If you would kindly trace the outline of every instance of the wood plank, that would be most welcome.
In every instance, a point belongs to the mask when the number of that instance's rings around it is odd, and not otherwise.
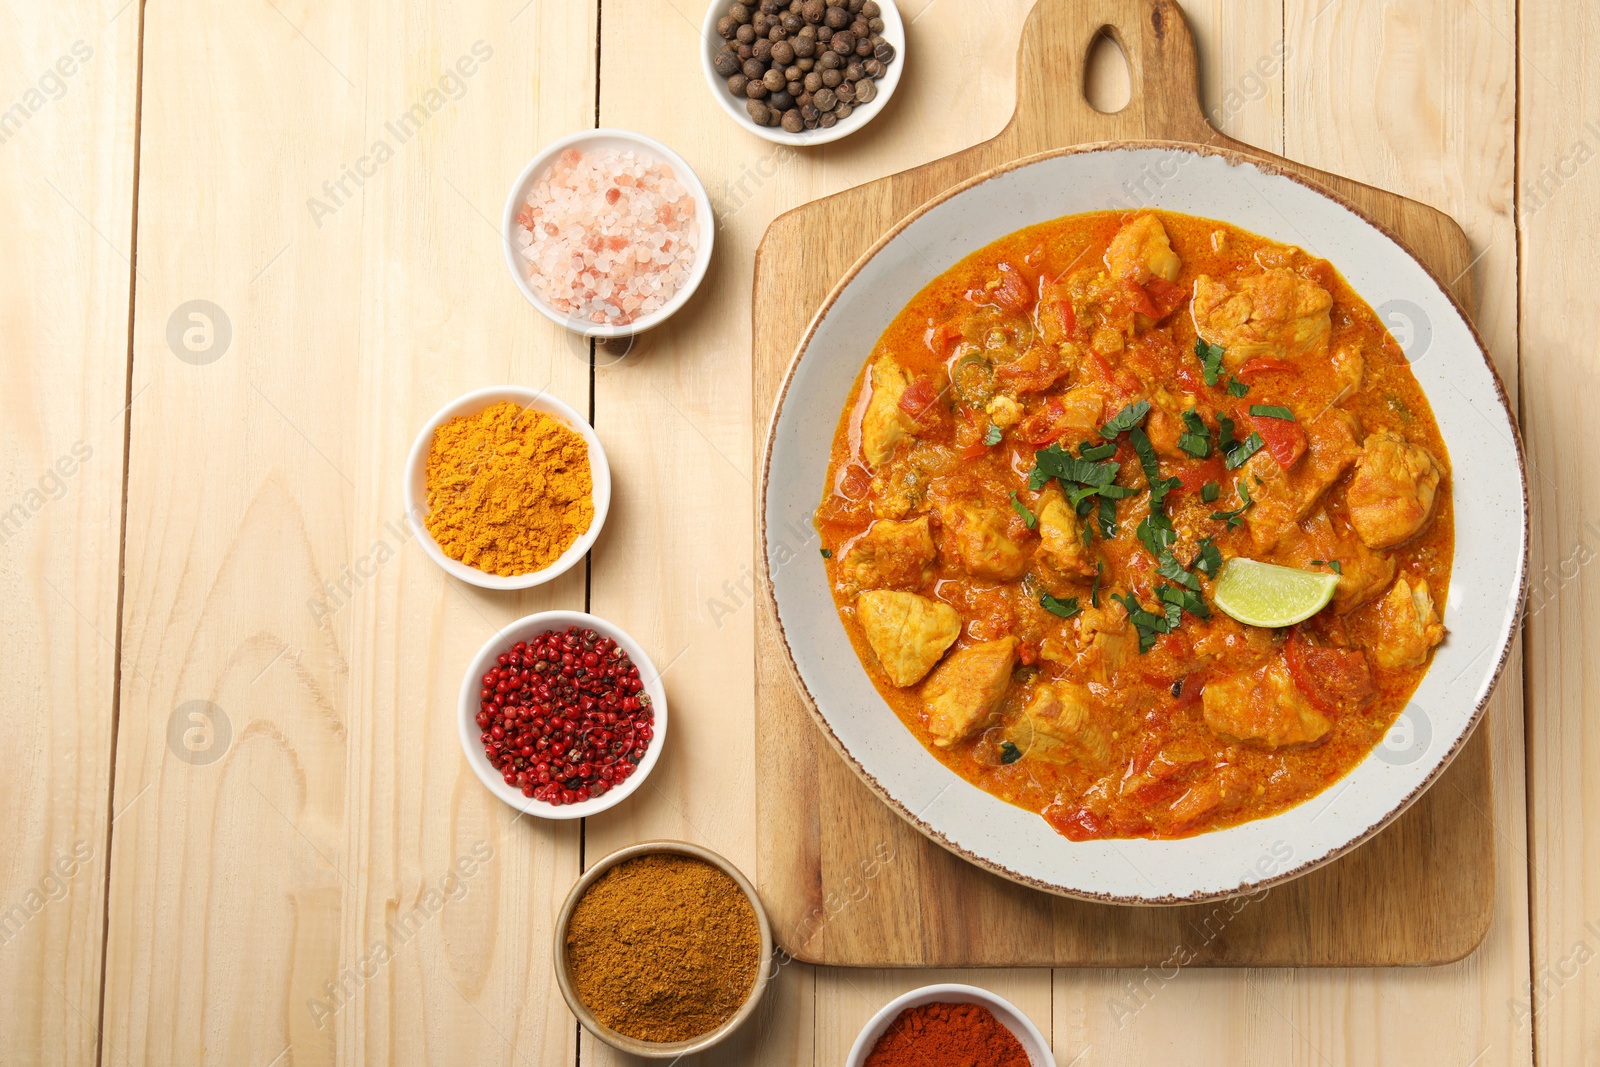
[[[1600,361],[1590,340],[1600,324],[1600,308],[1586,283],[1593,273],[1592,218],[1600,171],[1592,164],[1600,147],[1600,73],[1592,62],[1600,45],[1600,14],[1591,6],[1523,0],[1515,29],[1506,15],[1498,25],[1522,43],[1519,88],[1519,187],[1515,204],[1520,237],[1523,428],[1533,477],[1534,536],[1527,630],[1529,853],[1533,924],[1531,972],[1503,1007],[1522,1035],[1531,1029],[1540,1062],[1552,1065],[1600,1061],[1600,970],[1594,962],[1600,951],[1600,781],[1594,770],[1600,747],[1600,680],[1594,654],[1600,629],[1600,587],[1591,564],[1600,551],[1600,493],[1595,449],[1582,437]]]
[[[933,846],[888,812],[822,743],[787,675],[775,634],[763,616],[758,669],[758,717],[763,731],[758,806],[763,811],[761,885],[770,895],[778,934],[789,949],[812,961],[854,965],[1155,964],[1217,922],[1214,908],[1118,909],[1048,897],[987,875]],[[1018,112],[999,137],[951,157],[789,213],[774,222],[757,258],[757,409],[763,422],[794,344],[826,290],[877,234],[932,195],[989,166],[1061,145],[1139,137],[1177,138],[1240,151],[1243,147],[1207,125],[1195,95],[1195,58],[1183,23],[1171,6],[1103,2],[1086,9],[1051,2],[1035,8],[1024,36]],[[1487,735],[1473,741],[1440,783],[1388,830],[1343,860],[1273,891],[1266,899],[1224,919],[1228,936],[1202,936],[1191,947],[1200,963],[1225,965],[1363,965],[1452,961],[1471,951],[1489,927],[1493,823],[1487,810],[1459,798],[1488,792]],[[1463,276],[1472,256],[1456,223],[1420,203],[1274,157],[1264,157],[1333,187],[1405,237],[1445,278]],[[1060,88],[1083,84],[1082,56],[1099,25],[1112,25],[1128,53],[1134,90],[1131,104],[1117,115],[1099,114]],[[821,923],[863,859],[887,844],[897,859],[874,872],[870,901]],[[1302,921],[1307,911],[1329,917],[1322,924]],[[960,901],[959,915],[939,912]],[[1471,300],[1464,280],[1457,295]]]
[[[1503,1007],[1510,990],[1527,971],[1526,906],[1520,679],[1512,667],[1480,732],[1493,750],[1496,884],[1494,916],[1485,943],[1463,962],[1429,970],[1199,972],[1177,971],[1061,972],[1056,995],[1057,1053],[1064,1062],[1086,1047],[1114,1061],[1140,1062],[1171,1049],[1179,1039],[1195,1064],[1282,1063],[1286,1049],[1294,1062],[1459,1063],[1530,1063],[1528,1036]],[[1289,84],[1284,141],[1286,154],[1414,196],[1450,212],[1465,226],[1482,260],[1474,268],[1480,328],[1508,383],[1514,387],[1516,362],[1515,250],[1510,213],[1512,101],[1505,92],[1514,62],[1513,49],[1467,8],[1430,3],[1400,8],[1346,4],[1317,18],[1315,9],[1292,9],[1286,40]],[[1417,1027],[1417,1018],[1449,1018],[1450,1027]],[[1577,1062],[1577,1058],[1554,1056],[1548,1063]]]
[[[0,56],[7,74],[0,92],[0,189],[11,207],[0,220],[0,244],[6,251],[0,287],[0,317],[6,341],[0,358],[6,412],[0,430],[0,594],[8,608],[0,657],[0,723],[8,739],[0,763],[0,957],[0,1059],[29,1064],[93,1063],[98,1040],[116,678],[116,651],[135,165],[140,13],[117,0],[75,5],[7,4],[0,12]]]
[[[482,788],[462,758],[455,732],[456,699],[464,663],[498,625],[540,607],[583,605],[582,571],[524,595],[488,595],[445,579],[406,534],[400,488],[402,464],[419,424],[459,392],[508,380],[545,387],[583,409],[590,371],[559,331],[527,306],[506,276],[496,224],[508,185],[539,145],[593,122],[595,5],[487,1],[218,4],[187,0],[148,8],[140,268],[133,376],[143,391],[133,410],[117,805],[144,797],[116,826],[109,926],[104,1062],[291,1064],[429,1061],[567,1064],[576,1052],[574,1028],[551,982],[550,923],[578,867],[579,827],[517,818]],[[233,336],[212,361],[178,359],[168,345],[168,318],[187,301],[204,298],[224,310]],[[211,704],[212,732],[183,739],[192,700]]]

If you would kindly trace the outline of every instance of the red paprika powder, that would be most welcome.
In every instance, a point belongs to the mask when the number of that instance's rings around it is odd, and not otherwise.
[[[904,1009],[879,1039],[866,1059],[865,1067],[1030,1067],[1030,1057],[1015,1036],[988,1008],[978,1004],[934,1002]]]

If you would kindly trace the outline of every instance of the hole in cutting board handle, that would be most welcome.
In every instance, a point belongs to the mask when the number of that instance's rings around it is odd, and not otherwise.
[[[1131,100],[1131,71],[1126,55],[1109,26],[1101,26],[1089,46],[1085,62],[1083,91],[1085,99],[1093,109],[1103,114],[1115,114],[1124,109]]]

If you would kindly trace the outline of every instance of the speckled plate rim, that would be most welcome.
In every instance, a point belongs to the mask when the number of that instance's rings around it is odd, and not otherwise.
[[[1166,140],[1126,140],[1092,143],[1038,153],[988,170],[935,196],[905,216],[857,260],[833,288],[809,324],[784,375],[765,438],[758,512],[759,565],[765,605],[775,621],[789,672],[818,725],[849,766],[889,807],[930,839],[972,863],[1008,879],[1053,894],[1099,902],[1144,905],[1181,905],[1255,893],[1301,876],[1348,853],[1392,823],[1445,771],[1479,724],[1508,661],[1526,599],[1529,528],[1529,499],[1525,452],[1507,394],[1477,330],[1448,287],[1396,234],[1320,183],[1248,152]],[[1464,369],[1485,374],[1494,409],[1476,414],[1505,435],[1515,461],[1517,493],[1515,555],[1501,548],[1506,594],[1487,645],[1471,662],[1486,662],[1468,714],[1460,717],[1442,753],[1424,762],[1427,771],[1392,798],[1385,811],[1351,826],[1343,841],[1316,848],[1309,857],[1300,857],[1280,838],[1267,847],[1250,849],[1257,863],[1232,866],[1233,874],[1198,884],[1115,891],[1034,875],[940,829],[927,814],[950,790],[1003,818],[1003,808],[1043,821],[968,784],[924,752],[930,782],[944,782],[930,801],[914,809],[895,795],[845,742],[821,706],[797,657],[773,571],[773,464],[791,388],[822,325],[852,284],[895,239],[946,202],[1013,172],[1067,156],[1151,152],[1219,161],[1231,170],[1249,169],[1267,180],[1285,179],[1327,201],[1394,247],[1419,274],[1428,300],[1443,300],[1481,361]],[[1214,846],[1244,830],[1280,827],[1318,800],[1332,796],[1317,817],[1338,805],[1347,786],[1385,748],[1383,743],[1337,784],[1281,814],[1195,837],[1157,842],[1134,839],[1073,844],[1060,837],[1058,847],[1070,849],[1104,845],[1114,850]],[[1463,588],[1459,542],[1446,619],[1448,626]],[[913,292],[960,257],[989,242],[981,241],[925,275]],[[1159,182],[1156,194],[1138,206],[1185,210],[1164,200]],[[1423,386],[1443,429],[1441,397]],[[851,652],[851,665],[870,690],[871,684]],[[874,691],[872,709],[892,715]],[[1453,463],[1460,460],[1455,441],[1447,437]],[[1459,516],[1462,484],[1452,482]],[[1348,265],[1335,260],[1334,266],[1351,279]],[[1051,216],[1016,223],[1009,232]],[[1244,226],[1271,237],[1270,228]],[[1436,672],[1437,664],[1422,683],[1426,687]],[[1150,881],[1126,855],[1122,859]],[[1229,220],[1227,211],[1207,216]],[[1374,295],[1356,287],[1370,303]]]
[[[689,842],[665,839],[641,842],[612,852],[589,867],[574,884],[561,908],[554,929],[552,963],[562,996],[581,1025],[597,1038],[623,1052],[651,1059],[675,1059],[708,1049],[732,1035],[757,1010],[773,972],[773,938],[769,919],[753,883],[734,865],[715,851]],[[609,869],[636,856],[662,853],[685,855],[711,864],[731,877],[751,903],[757,919],[761,940],[760,965],[749,995],[738,1011],[717,1029],[688,1041],[662,1044],[645,1042],[623,1035],[599,1022],[577,996],[565,949],[566,934],[575,906],[588,887]]]

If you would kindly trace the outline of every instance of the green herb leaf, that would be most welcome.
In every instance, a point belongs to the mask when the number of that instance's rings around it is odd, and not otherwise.
[[[1273,418],[1292,422],[1296,421],[1293,413],[1289,408],[1279,405],[1272,405],[1256,404],[1249,407],[1250,416]]]
[[[1337,574],[1342,575],[1342,565],[1340,561],[1336,560],[1328,560],[1328,566]]]
[[[1113,540],[1117,535],[1116,512],[1114,499],[1108,495],[1102,495],[1100,499],[1097,517],[1101,536],[1106,540]]]
[[[1234,470],[1241,466],[1264,447],[1264,441],[1259,433],[1252,432],[1246,439],[1228,452],[1225,457],[1224,464],[1227,469]]]
[[[1202,486],[1200,494],[1202,501],[1206,503],[1211,503],[1215,501],[1219,495],[1220,489],[1219,483],[1215,481],[1208,481]]]
[[[1001,744],[1000,749],[1000,757],[1002,765],[1008,765],[1016,762],[1022,758],[1022,753],[1016,744],[1008,740]]]
[[[1136,529],[1136,536],[1152,556],[1158,559],[1176,542],[1176,532],[1167,516],[1161,513],[1152,512],[1146,519],[1142,520]]]
[[[1235,529],[1242,523],[1243,513],[1254,503],[1250,497],[1247,484],[1243,480],[1239,480],[1234,486],[1242,502],[1240,507],[1232,511],[1216,511],[1210,514],[1210,518],[1219,521],[1225,521],[1230,530]]]
[[[1122,433],[1127,431],[1142,422],[1148,414],[1151,408],[1149,401],[1141,400],[1127,406],[1120,411],[1100,429],[1100,435],[1108,440],[1113,440]]]
[[[827,559],[833,556],[832,550],[827,548],[822,548],[820,551],[823,558]]]
[[[1114,441],[1098,444],[1093,444],[1086,440],[1080,445],[1079,456],[1083,459],[1096,462],[1107,459],[1114,455],[1117,450],[1117,445]]]
[[[1121,464],[1114,462],[1100,463],[1074,457],[1056,444],[1035,453],[1035,470],[1043,472],[1046,477],[1053,477],[1063,482],[1071,482],[1083,485],[1104,486],[1112,483],[1120,469]]]
[[[1157,571],[1161,576],[1185,588],[1197,593],[1201,590],[1200,581],[1183,566],[1168,550],[1161,555]]]
[[[1221,345],[1208,344],[1201,339],[1197,338],[1194,352],[1201,362],[1203,375],[1205,382],[1208,386],[1216,386],[1221,373],[1224,349]]]
[[[1182,419],[1187,431],[1180,434],[1177,444],[1180,449],[1189,454],[1198,458],[1206,458],[1210,453],[1210,433],[1203,420],[1193,408],[1182,414]]]
[[[1207,537],[1199,542],[1197,555],[1191,564],[1192,568],[1199,571],[1208,577],[1214,578],[1222,566],[1222,558],[1219,550],[1213,538]]]
[[[1211,618],[1211,610],[1197,591],[1169,586],[1162,586],[1158,591],[1158,597],[1166,604],[1170,619],[1173,608],[1187,612],[1197,618],[1204,620]]]
[[[1045,592],[1041,597],[1039,603],[1046,610],[1055,615],[1064,619],[1069,619],[1080,613],[1079,599],[1075,597],[1059,599]]]
[[[1028,529],[1034,529],[1037,521],[1037,516],[1022,502],[1014,490],[1011,494],[1011,505],[1013,509],[1024,521]]]
[[[1001,442],[1003,435],[1002,429],[997,425],[991,423],[985,433],[983,440],[984,445],[991,447],[997,445]]]
[[[1235,424],[1231,418],[1218,415],[1217,451],[1225,456],[1237,443],[1234,434]]]
[[[1227,392],[1232,396],[1237,398],[1241,398],[1248,394],[1250,387],[1237,379],[1234,379],[1229,381],[1226,387]]]

